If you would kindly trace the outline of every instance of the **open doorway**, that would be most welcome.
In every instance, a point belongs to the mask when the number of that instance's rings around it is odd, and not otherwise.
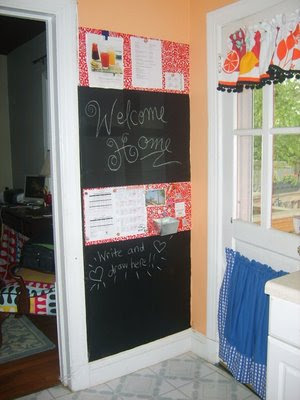
[[[53,190],[52,198],[53,231],[55,246],[55,257],[57,324],[60,372],[60,382],[74,391],[86,388],[90,382],[90,370],[87,347],[83,255],[80,176],[78,110],[78,80],[77,37],[78,33],[77,22],[77,3],[73,0],[16,0],[0,0],[0,14],[22,18],[42,21],[46,23],[48,93],[49,126],[51,146],[52,186]]]
[[[39,197],[36,205],[26,203],[26,186],[30,177],[44,177],[44,191],[52,192],[52,186],[48,155],[51,147],[48,124],[47,67],[46,25],[44,21],[27,19],[0,14],[1,37],[0,52],[1,109],[0,168],[1,213],[4,226],[16,233],[34,241],[54,246],[53,237],[51,203],[45,210],[39,203]],[[0,399],[15,398],[56,385],[60,382],[60,375],[57,330],[55,304],[50,312],[54,315],[46,315],[44,310],[40,313],[22,316],[22,323],[18,322],[15,329],[20,332],[16,337],[7,334],[6,330],[13,329],[14,322],[5,321],[3,325],[3,357],[0,370],[1,391]],[[39,347],[35,340],[44,343]],[[18,253],[15,260],[19,261]],[[43,295],[47,303],[47,296]],[[6,356],[6,349],[10,350]],[[18,376],[17,382],[14,376]]]

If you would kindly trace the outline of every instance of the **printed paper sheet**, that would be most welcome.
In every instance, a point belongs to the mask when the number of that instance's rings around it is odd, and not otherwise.
[[[97,241],[105,239],[112,239],[125,236],[144,234],[147,230],[147,215],[145,201],[145,192],[144,188],[134,188],[120,187],[122,188],[84,189],[84,207],[85,229],[85,241]]]
[[[86,40],[86,61],[88,69],[89,83],[89,87],[99,87],[108,88],[123,89],[123,38],[119,37],[106,37],[102,35],[98,35],[93,33],[87,33]]]
[[[162,89],[162,48],[160,40],[146,39],[135,37],[131,37],[132,74],[132,83],[134,87],[147,88],[155,88]]]

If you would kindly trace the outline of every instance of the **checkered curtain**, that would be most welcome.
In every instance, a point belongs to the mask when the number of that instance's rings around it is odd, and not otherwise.
[[[270,267],[248,259],[239,253],[227,248],[226,253],[227,265],[220,291],[218,315],[219,349],[219,356],[236,379],[241,382],[250,385],[263,400],[266,395],[266,376],[269,298],[264,292],[265,283],[269,280],[287,274],[283,271],[275,271]]]

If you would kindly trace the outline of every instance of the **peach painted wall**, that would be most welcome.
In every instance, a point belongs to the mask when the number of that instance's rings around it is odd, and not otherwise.
[[[79,26],[92,28],[112,30],[117,32],[126,33],[185,43],[189,43],[189,0],[129,0],[123,1],[119,0],[113,1],[85,0],[78,0],[78,8]]]
[[[191,106],[191,152],[192,174],[192,204],[193,216],[192,239],[192,313],[191,317],[193,328],[205,334],[206,330],[207,258],[207,112],[206,67],[206,13],[229,3],[233,0],[211,0],[207,2],[196,0],[134,0],[105,2],[97,0],[78,0],[78,25],[84,27],[112,30],[117,32],[126,33],[191,44],[191,90],[190,94]]]

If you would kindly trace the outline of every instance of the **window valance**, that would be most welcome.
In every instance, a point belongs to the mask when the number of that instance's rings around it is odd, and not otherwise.
[[[219,75],[218,90],[232,92],[241,92],[245,88],[260,88],[266,84],[282,82],[286,79],[295,78],[300,80],[300,9],[289,15],[282,14],[275,17],[269,22],[263,21],[254,26],[242,27],[230,34],[222,55],[218,71]]]

